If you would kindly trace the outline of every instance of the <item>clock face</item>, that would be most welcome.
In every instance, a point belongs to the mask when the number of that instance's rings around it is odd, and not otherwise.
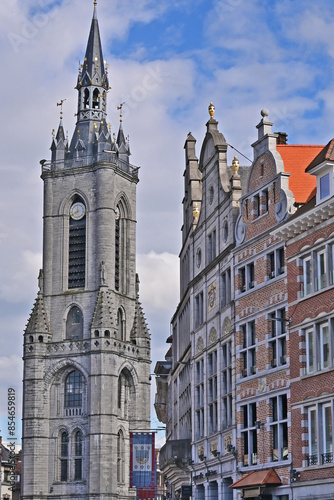
[[[70,210],[70,215],[73,220],[78,220],[82,219],[85,215],[85,206],[81,202],[77,202],[73,204]]]

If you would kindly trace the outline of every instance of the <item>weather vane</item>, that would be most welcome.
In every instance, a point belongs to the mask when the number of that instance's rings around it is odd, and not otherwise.
[[[123,105],[126,103],[124,102],[122,103],[118,106],[117,105],[117,110],[120,110],[120,122],[122,122],[122,115],[123,117],[122,112]]]
[[[66,99],[64,99],[59,102],[61,103],[57,103],[57,107],[60,106],[61,108],[60,115],[60,119],[64,118],[63,117],[63,103],[64,103]]]

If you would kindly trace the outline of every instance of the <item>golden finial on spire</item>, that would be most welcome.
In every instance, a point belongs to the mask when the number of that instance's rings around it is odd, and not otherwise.
[[[212,102],[210,102],[210,104],[208,108],[209,113],[210,117],[210,118],[214,118],[213,117],[215,113],[215,108]]]
[[[122,103],[118,106],[117,105],[117,110],[121,111],[120,112],[120,122],[122,122],[122,116],[123,118],[122,111],[123,105],[126,103],[124,102]]]
[[[97,5],[97,0],[94,0],[94,7],[98,6]]]
[[[237,156],[235,155],[233,160],[232,163],[232,168],[234,172],[234,174],[237,174],[239,169],[239,162]]]
[[[59,102],[61,103],[57,103],[57,107],[59,106],[61,107],[60,114],[60,119],[64,118],[63,117],[63,103],[64,103],[66,99],[64,99]]]

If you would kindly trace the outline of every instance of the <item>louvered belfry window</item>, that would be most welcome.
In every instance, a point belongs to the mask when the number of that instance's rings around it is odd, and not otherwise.
[[[75,220],[70,216],[69,231],[69,262],[68,285],[69,289],[78,288],[84,288],[85,284],[85,265],[86,243],[86,217],[85,215],[79,220]]]

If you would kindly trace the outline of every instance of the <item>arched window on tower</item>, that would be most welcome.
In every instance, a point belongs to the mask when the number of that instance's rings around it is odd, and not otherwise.
[[[70,372],[65,381],[65,399],[64,403],[65,409],[65,416],[73,416],[82,414],[83,392],[83,378],[80,372],[75,370]]]
[[[81,310],[77,306],[73,306],[70,310],[67,317],[66,324],[66,339],[71,340],[83,339],[83,316]]]
[[[68,481],[68,472],[69,450],[69,437],[68,433],[65,431],[61,433],[60,446],[60,479],[63,483]]]
[[[119,417],[126,419],[130,415],[136,415],[135,402],[135,388],[132,376],[129,370],[125,368],[122,371],[119,376],[118,383],[118,401]]]
[[[118,292],[119,289],[120,279],[120,224],[120,211],[118,206],[117,205],[115,216],[115,288]]]
[[[74,481],[78,481],[82,480],[82,468],[83,446],[83,437],[82,432],[79,430],[75,432],[74,453]]]
[[[124,469],[124,465],[125,459],[124,455],[125,451],[124,440],[124,435],[122,431],[123,430],[119,430],[117,438],[117,482],[120,483],[124,483],[124,476],[125,478]]]
[[[99,99],[100,93],[99,95],[99,90],[96,88],[93,93],[93,101],[92,105],[93,109],[99,109]]]
[[[117,336],[119,340],[125,340],[125,316],[124,312],[122,308],[119,308],[118,310],[117,317],[117,321],[118,335]]]
[[[84,92],[84,100],[83,105],[84,109],[89,109],[89,90],[86,88]]]
[[[74,200],[70,210],[69,235],[69,259],[68,282],[68,286],[70,289],[77,288],[84,288],[85,284],[85,272],[86,250],[86,209],[82,200],[78,197],[74,199]]]
[[[115,290],[126,294],[128,291],[128,257],[128,226],[126,205],[122,199],[117,205],[115,211]]]

